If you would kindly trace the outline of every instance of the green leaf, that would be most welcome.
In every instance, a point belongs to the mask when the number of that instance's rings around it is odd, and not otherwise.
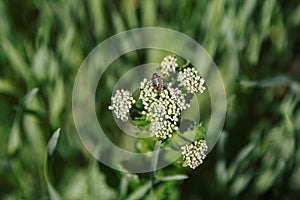
[[[37,93],[38,92],[38,88],[34,88],[26,94],[22,102],[23,106],[25,107],[30,103],[33,98]]]
[[[186,63],[182,66],[182,70],[183,69],[187,67],[192,65],[191,64],[189,60],[186,60]]]
[[[105,36],[105,31],[106,31],[105,27],[107,27],[107,22],[105,14],[105,10],[104,1],[100,0],[93,0],[87,2],[89,9],[90,11],[91,9],[91,17],[93,18],[92,22],[95,24],[93,24],[94,30],[94,34],[98,41],[104,36]]]
[[[28,69],[28,65],[25,61],[23,56],[19,50],[13,45],[13,43],[6,39],[2,39],[4,40],[1,40],[1,47],[2,51],[9,61],[13,70],[14,70],[15,74],[20,74],[23,79],[27,81],[26,82],[27,84],[30,80],[30,72]]]
[[[182,163],[182,167],[187,167],[188,165],[187,166],[187,161],[185,159]]]
[[[61,199],[59,195],[53,187],[52,185],[48,184],[47,184],[50,197],[51,200],[57,200]]]
[[[46,148],[45,134],[44,134],[43,130],[40,125],[40,119],[33,115],[28,114],[24,114],[22,117],[22,123],[26,139],[31,147],[31,151],[35,153],[35,161],[41,165],[43,164],[44,152]]]
[[[236,178],[232,184],[230,189],[232,190],[230,192],[234,195],[232,196],[236,196],[244,190],[245,190],[245,189],[248,185],[250,181],[251,181],[253,177],[253,173],[251,172],[247,172],[249,173],[241,174]]]
[[[254,81],[240,81],[240,84],[247,87],[272,87],[277,86],[290,84],[292,80],[286,76],[282,75],[281,75],[279,76],[278,76],[262,80]]]
[[[64,90],[64,83],[62,79],[63,78],[57,78],[55,82],[55,85],[53,89],[53,93],[50,96],[50,103],[49,101],[50,107],[50,120],[53,125],[54,123],[54,126],[58,126],[60,123],[60,116],[62,112],[65,107],[65,96],[66,94]]]
[[[161,178],[157,178],[158,181],[164,181],[162,182],[169,181],[176,181],[183,180],[188,178],[188,176],[183,174],[176,174],[178,175],[166,176]]]
[[[51,155],[52,155],[56,147],[57,143],[60,133],[60,128],[58,128],[54,133],[48,143],[47,150],[48,148],[48,154]]]
[[[134,124],[138,126],[146,126],[150,124],[150,121],[146,120],[146,116],[143,115],[142,117],[135,117],[133,120]]]
[[[277,51],[282,51],[287,44],[286,35],[285,28],[284,30],[283,20],[281,15],[277,15],[276,18],[276,22],[275,24],[271,26],[270,31],[270,38]]]
[[[215,171],[216,176],[217,180],[221,187],[225,187],[228,181],[228,178],[226,169],[226,165],[225,161],[222,156],[222,158],[221,159],[217,161]]]
[[[20,127],[19,128],[20,121],[17,119],[16,118],[12,126],[10,133],[10,135],[8,143],[8,153],[11,154],[15,153],[18,148],[19,148],[21,144]]]
[[[125,30],[126,30],[125,25],[123,19],[123,18],[120,14],[120,13],[114,10],[109,11],[111,12],[111,16],[112,22],[113,27],[116,32],[121,32]],[[125,43],[121,44],[124,45],[124,44]]]
[[[155,1],[144,1],[141,5],[142,25],[143,26],[154,26],[156,22],[156,12],[157,14],[155,7]]]
[[[269,30],[271,22],[272,15],[274,8],[276,4],[276,1],[274,0],[265,0],[263,3],[262,10],[262,14],[260,22],[260,31],[262,36],[265,37],[269,32]]]
[[[196,135],[195,140],[204,140],[205,139],[205,135],[206,129],[201,125],[203,124],[199,124],[197,127],[196,131]]]
[[[51,138],[48,143],[47,147],[47,151],[45,152],[44,161],[44,175],[50,197],[51,200],[57,200],[61,199],[60,195],[57,192],[52,185],[48,177],[48,153],[47,153],[48,151],[50,156],[53,152],[56,146],[59,135],[60,128],[53,133],[53,134]]]
[[[298,26],[300,23],[300,7],[298,3],[297,9],[296,7],[291,13],[290,13],[287,21],[289,22],[287,23],[295,26]]]
[[[19,147],[21,144],[20,127],[19,128],[20,122],[20,112],[18,112],[16,116],[15,120],[12,126],[8,143],[8,152],[9,154],[13,154]],[[38,88],[34,88],[26,94],[22,100],[21,104],[23,107],[27,107],[27,106],[31,101],[38,91]]]
[[[114,190],[106,184],[105,177],[105,176],[99,169],[99,164],[97,160],[95,159],[93,159],[88,170],[87,182],[89,191],[87,191],[89,195],[89,199],[98,199],[100,196],[102,200],[103,199],[116,199],[116,195],[117,197],[115,190]]]
[[[300,94],[300,84],[288,76],[284,75],[281,75],[270,78],[256,81],[240,81],[239,83],[244,86],[249,87],[263,87],[261,88],[268,87],[287,86],[292,87],[290,88],[298,94]]]
[[[127,194],[128,186],[129,176],[128,178],[127,174],[124,173],[121,180],[120,185],[120,193],[118,199],[125,199],[125,198]]]
[[[178,67],[177,68],[178,71],[182,71],[183,69],[188,67],[192,67],[192,66],[189,60],[181,59],[182,58],[177,58]]]
[[[45,81],[49,76],[49,53],[47,48],[45,47],[47,46],[41,46],[36,52],[32,60],[32,72],[37,80],[41,81]]]
[[[150,189],[151,187],[151,182],[149,181],[147,182],[132,193],[127,199],[128,200],[135,200],[142,199]]]
[[[144,106],[141,99],[139,99],[135,102],[137,103],[135,104],[137,108],[142,109],[144,108]]]
[[[17,87],[8,80],[4,79],[0,79],[0,94],[3,93],[10,94],[16,96],[17,93],[18,95],[19,89]]]
[[[236,157],[234,161],[233,160],[233,164],[229,167],[228,172],[228,179],[230,180],[236,173],[239,167],[243,160],[246,160],[247,156],[248,158],[249,156],[254,149],[255,147],[255,145],[251,143],[252,144],[249,144],[242,149]]]
[[[258,61],[261,49],[261,44],[263,40],[262,39],[261,35],[257,33],[253,33],[250,37],[249,39],[249,43],[247,47],[246,54],[248,56],[248,60],[250,64],[256,64]]]
[[[61,189],[63,198],[61,199],[72,199],[76,200],[83,199],[87,198],[88,194],[90,194],[90,199],[92,199],[91,196],[92,191],[89,191],[89,183],[88,185],[89,180],[88,173],[90,173],[86,171],[81,168],[77,169],[76,172],[73,172],[72,169],[68,170],[68,175],[65,175],[63,181],[62,179],[63,184]]]
[[[122,5],[123,10],[124,9],[126,21],[128,22],[129,28],[133,28],[138,27],[138,21],[137,23],[138,17],[136,15],[136,7],[139,2],[138,2],[134,0],[129,0],[125,1],[121,1]]]
[[[278,176],[274,174],[272,170],[266,170],[262,172],[261,172],[257,178],[256,176],[255,188],[255,189],[261,193],[265,192],[267,190],[273,185],[276,180]]]

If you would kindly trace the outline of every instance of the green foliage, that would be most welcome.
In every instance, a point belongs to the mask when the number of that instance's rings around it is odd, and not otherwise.
[[[190,0],[175,2],[170,0],[160,1],[155,0],[147,1],[59,0],[54,1],[42,0],[25,1],[5,0],[0,2],[0,175],[0,198],[5,200],[12,199],[55,199],[59,196],[64,199],[150,199],[154,196],[158,199],[224,199],[228,198],[257,199],[297,199],[300,194],[300,151],[299,147],[300,119],[299,53],[300,7],[298,1],[269,0],[263,1],[252,0],[240,1],[220,0],[202,1]],[[151,180],[151,174],[126,174],[110,169],[98,162],[84,149],[77,136],[72,117],[71,100],[73,83],[77,71],[87,54],[99,43],[108,37],[128,29],[144,26],[158,26],[170,28],[191,36],[206,49],[217,65],[223,78],[227,94],[228,110],[224,131],[216,147],[211,151],[202,165],[196,171],[188,171],[176,166],[170,166],[157,172],[155,181]],[[119,77],[133,66],[151,61],[158,61],[165,56],[165,52],[157,51],[153,52],[145,50],[130,53],[117,61],[109,73],[101,81],[105,87],[101,88],[101,94],[96,96],[96,102],[101,102],[101,107],[109,101],[113,87]],[[122,139],[109,111],[103,109],[101,122],[121,144]],[[205,128],[209,123],[209,101],[201,101],[201,119]],[[52,155],[45,155],[48,139]],[[154,144],[143,144],[144,149],[154,149]],[[58,132],[52,138],[52,134],[60,127],[62,131],[58,139]],[[189,179],[185,179],[184,173],[188,173]]]
[[[48,172],[47,168],[48,164],[48,153],[50,157],[53,153],[56,147],[60,132],[60,129],[57,129],[53,134],[50,139],[47,146],[47,151],[45,152],[44,163],[44,175],[48,190],[50,199],[53,200],[57,200],[61,199],[61,198],[57,192],[54,188],[50,181],[48,177]]]

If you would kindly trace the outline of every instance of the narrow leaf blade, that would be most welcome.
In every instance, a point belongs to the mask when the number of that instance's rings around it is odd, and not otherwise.
[[[144,197],[151,187],[151,183],[149,180],[148,182],[139,188],[134,192],[126,199],[130,200],[134,200],[141,199],[143,197]]]
[[[51,155],[52,155],[56,147],[59,135],[60,135],[60,128],[58,128],[53,134],[51,138],[48,143],[48,148],[47,146],[48,150],[48,154]]]
[[[158,181],[164,181],[162,182],[171,181],[175,181],[184,180],[188,178],[188,176],[183,174],[176,174],[178,175],[167,176],[160,178],[158,178]]]

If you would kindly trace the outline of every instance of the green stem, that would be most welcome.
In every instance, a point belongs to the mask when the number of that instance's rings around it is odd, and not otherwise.
[[[154,199],[153,192],[154,186],[156,182],[156,174],[157,166],[159,155],[159,150],[161,145],[161,141],[157,141],[155,145],[151,161],[150,171],[151,185],[151,199]]]
[[[118,198],[119,200],[123,200],[126,199],[128,187],[128,183],[129,179],[128,175],[125,173],[124,173],[121,180],[120,187],[120,193]]]

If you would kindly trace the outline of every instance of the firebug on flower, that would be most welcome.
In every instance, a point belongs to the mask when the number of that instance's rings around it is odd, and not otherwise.
[[[152,85],[156,90],[160,92],[161,91],[163,90],[164,86],[163,79],[156,73],[155,72],[152,76],[151,80],[152,84]]]

